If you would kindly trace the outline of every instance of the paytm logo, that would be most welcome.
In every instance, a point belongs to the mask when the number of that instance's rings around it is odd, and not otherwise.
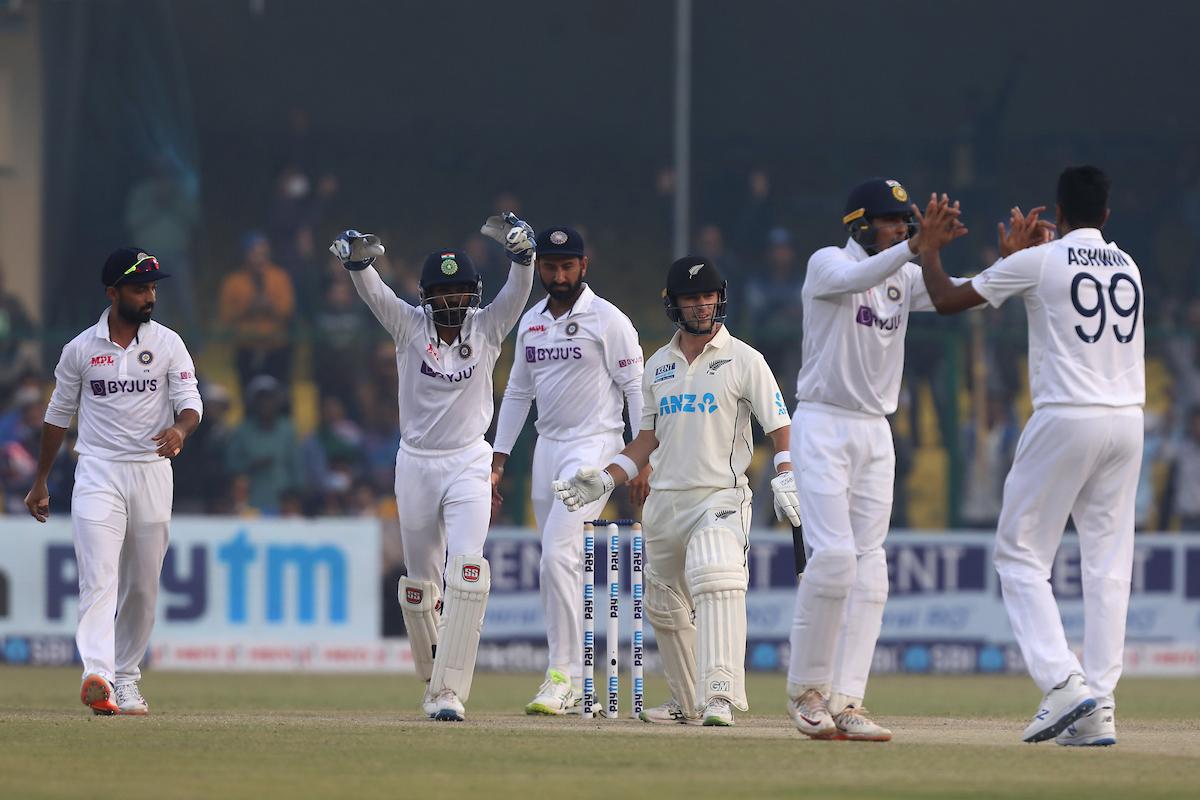
[[[679,413],[690,413],[711,414],[719,409],[714,395],[706,392],[697,403],[697,394],[666,395],[660,400],[659,415],[664,416]]]

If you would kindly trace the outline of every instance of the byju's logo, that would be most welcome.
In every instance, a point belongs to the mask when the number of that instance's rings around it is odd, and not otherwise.
[[[664,416],[679,413],[690,413],[711,414],[719,409],[714,395],[706,392],[697,403],[696,394],[666,395],[660,400],[659,415]]]
[[[886,319],[877,316],[869,306],[861,305],[856,314],[856,322],[861,325],[877,328],[884,331],[894,331],[900,327],[902,315],[898,314]]]

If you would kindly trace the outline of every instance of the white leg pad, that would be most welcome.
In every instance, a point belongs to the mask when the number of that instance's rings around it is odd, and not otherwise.
[[[697,640],[696,654],[702,704],[716,697],[727,699],[736,709],[748,710],[745,686],[746,613],[747,574],[744,549],[736,534],[729,529],[714,527],[701,530],[689,542],[686,555],[686,578],[695,603]]]
[[[482,623],[490,590],[490,568],[487,560],[480,556],[459,555],[453,558],[446,580],[446,595],[442,615],[439,645],[434,658],[430,689],[435,695],[445,689],[453,691],[460,701],[465,703],[469,696],[481,633]]]
[[[817,689],[827,696],[831,690],[835,667],[835,650],[839,633],[843,624],[848,597],[855,578],[857,563],[856,554],[851,550],[823,550],[815,553],[807,564],[803,579],[799,583],[792,631],[790,639],[791,649],[788,682],[788,696],[798,697],[808,689]]]
[[[442,594],[437,584],[430,581],[418,581],[405,576],[400,579],[398,586],[398,597],[410,643],[415,667],[419,677],[427,682],[431,679],[438,640],[438,613]]]
[[[647,577],[645,584],[645,616],[654,629],[658,649],[667,681],[673,696],[689,716],[698,713],[697,703],[695,646],[696,632],[691,610],[675,590]]]

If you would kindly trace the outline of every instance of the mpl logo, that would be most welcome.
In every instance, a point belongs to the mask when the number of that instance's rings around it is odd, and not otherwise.
[[[463,567],[462,576],[464,581],[474,583],[479,581],[481,571],[479,565],[471,564],[465,564]]]
[[[531,332],[546,333],[546,325],[542,324],[536,325],[531,325],[527,328],[527,332]]]
[[[423,599],[423,590],[415,587],[406,587],[405,594],[405,598],[407,603],[415,605],[419,605]]]
[[[115,364],[114,356],[110,355],[98,355],[91,358],[90,366],[94,367],[101,366],[111,366]]]
[[[660,400],[659,411],[660,417],[678,413],[690,413],[711,414],[719,409],[714,395],[706,392],[697,403],[696,394],[666,395]]]

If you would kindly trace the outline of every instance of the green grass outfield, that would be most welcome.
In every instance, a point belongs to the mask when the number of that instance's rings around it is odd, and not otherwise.
[[[736,729],[651,726],[639,722],[525,717],[520,710],[536,688],[539,675],[478,674],[464,723],[433,723],[418,714],[421,686],[412,677],[149,673],[141,684],[154,712],[150,718],[95,718],[79,703],[75,670],[0,667],[0,797],[222,798],[379,797],[421,800],[444,798],[704,797],[903,798],[970,797],[1196,797],[1200,786],[1200,680],[1128,679],[1120,686],[1116,748],[1075,748],[1020,743],[1019,735],[1040,696],[1027,679],[1003,677],[883,676],[873,680],[868,700],[878,720],[894,729],[893,743],[812,742],[794,731],[784,711],[784,676],[751,674],[749,684],[753,713],[739,716]],[[663,700],[662,679],[649,678],[647,701]]]

